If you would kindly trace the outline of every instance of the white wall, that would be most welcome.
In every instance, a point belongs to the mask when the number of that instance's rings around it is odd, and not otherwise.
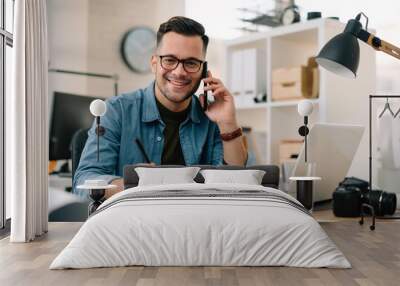
[[[178,0],[173,1],[151,0],[143,1],[121,0],[117,1],[105,0],[89,0],[89,27],[87,57],[89,70],[104,73],[118,74],[120,76],[119,85],[120,92],[126,92],[140,88],[146,87],[150,81],[154,78],[153,74],[140,74],[134,73],[124,64],[120,55],[120,45],[124,33],[133,27],[138,26],[148,26],[152,28],[156,31],[161,23],[176,15],[183,15],[184,11],[184,1]],[[113,92],[113,86],[111,81],[95,79],[89,79],[88,90],[88,94],[108,96]]]
[[[119,52],[121,41],[124,33],[132,27],[145,25],[157,30],[158,26],[172,16],[184,14],[185,6],[184,0],[165,1],[161,0],[149,0],[145,1],[135,0],[48,0],[48,23],[50,58],[50,67],[54,68],[110,74],[116,73],[120,76],[119,87],[119,92],[125,92],[144,87],[154,78],[152,74],[143,75],[134,73],[127,68],[123,62]],[[95,96],[109,97],[113,95],[113,81],[105,79],[96,79],[79,76],[49,73],[49,90],[51,95],[54,91],[60,91]]]
[[[70,70],[83,71],[87,71],[87,60],[86,56],[88,44],[87,33],[88,35],[88,1],[83,0],[48,0],[47,2],[49,53],[49,68],[53,68]],[[54,91],[60,91],[81,94],[87,94],[87,79],[86,77],[56,73],[49,73],[49,106],[52,107],[52,96]]]

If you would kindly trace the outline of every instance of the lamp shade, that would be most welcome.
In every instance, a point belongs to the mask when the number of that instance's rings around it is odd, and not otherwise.
[[[95,99],[97,100],[92,101],[89,108],[92,115],[98,117],[98,116],[102,116],[106,113],[107,107],[104,101],[99,99]]]
[[[349,78],[355,78],[357,71],[359,63],[360,50],[358,41],[356,37],[351,33],[347,32],[342,33],[337,35],[327,42],[325,46],[321,50],[319,54],[316,58],[316,62],[322,67],[336,74]]]
[[[298,104],[298,113],[302,116],[308,116],[312,113],[313,109],[313,104],[311,100],[301,100]]]

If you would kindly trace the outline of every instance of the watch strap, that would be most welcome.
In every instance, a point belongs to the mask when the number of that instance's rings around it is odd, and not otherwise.
[[[224,133],[220,134],[221,139],[224,141],[230,141],[236,138],[241,136],[242,134],[242,130],[239,126],[239,128],[233,131],[228,133]]]

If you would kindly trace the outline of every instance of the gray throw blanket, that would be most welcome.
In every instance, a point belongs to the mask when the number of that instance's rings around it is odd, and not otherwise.
[[[185,190],[141,191],[128,193],[109,203],[106,201],[104,205],[100,206],[98,210],[92,213],[91,217],[109,208],[122,202],[131,201],[140,201],[158,199],[190,200],[194,198],[199,199],[204,199],[208,200],[213,199],[221,199],[225,198],[241,200],[242,199],[250,200],[252,199],[277,202],[278,203],[289,205],[306,214],[311,215],[307,209],[305,209],[303,205],[293,200],[293,201],[279,194],[274,194],[264,191],[257,190],[223,191],[210,188],[211,189],[195,190]]]

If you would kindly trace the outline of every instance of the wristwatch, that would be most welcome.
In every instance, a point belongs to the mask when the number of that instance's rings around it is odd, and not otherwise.
[[[239,126],[239,128],[233,131],[228,133],[224,133],[220,134],[221,139],[224,141],[230,141],[236,138],[241,136],[242,134],[242,130]]]

